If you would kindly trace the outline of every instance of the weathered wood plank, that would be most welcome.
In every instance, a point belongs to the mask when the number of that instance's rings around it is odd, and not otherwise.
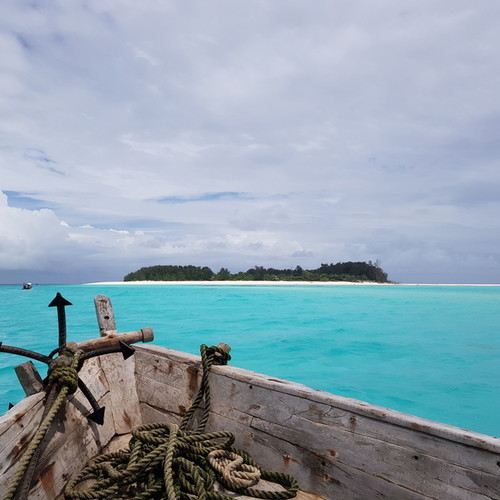
[[[454,442],[489,450],[500,454],[500,439],[490,436],[436,422],[357,400],[315,390],[303,385],[289,381],[276,379],[262,374],[240,369],[230,366],[222,367],[225,376],[231,377],[235,376],[238,380],[264,388],[274,389],[279,387],[279,392],[291,395],[318,403],[322,403],[360,415],[406,428],[422,432],[429,436],[437,436]],[[214,367],[216,373],[221,367]]]
[[[102,448],[110,442],[114,434],[114,430],[108,419],[101,427],[83,418],[77,408],[69,403],[66,409],[66,413],[58,423],[59,431],[52,436],[48,446],[41,457],[35,475],[40,478],[30,493],[30,499],[38,499],[56,498],[57,494],[63,490],[66,483],[71,476],[80,471],[88,460],[100,452]],[[100,401],[101,405],[109,404],[109,393]]]
[[[182,419],[178,414],[174,414],[154,407],[144,402],[141,402],[140,405],[141,414],[144,424],[150,423],[163,422],[170,422],[179,425]]]
[[[486,499],[495,494],[498,489],[498,477],[484,472],[452,466],[445,462],[424,454],[415,455],[412,449],[394,445],[389,446],[384,442],[365,437],[361,437],[337,430],[333,432],[325,432],[320,435],[293,429],[282,425],[256,419],[252,420],[252,430],[265,448],[273,442],[275,447],[282,446],[283,442],[294,446],[287,454],[301,461],[303,465],[314,466],[314,470],[328,474],[335,479],[338,467],[345,471],[361,470],[373,479],[368,483],[364,481],[363,488],[370,484],[370,488],[382,481],[414,491],[422,491],[422,478],[434,478],[425,487],[426,494],[432,498],[445,499]],[[355,491],[362,491],[361,485],[357,484]],[[255,430],[263,431],[257,434]]]
[[[104,376],[106,377],[110,390],[111,409],[115,425],[116,434],[126,434],[134,427],[142,423],[139,406],[139,402],[136,389],[134,356],[125,360],[120,353],[113,353],[101,357],[100,361]]]
[[[252,489],[265,491],[268,492],[281,492],[286,491],[284,487],[279,484],[260,479],[258,483],[252,486]],[[231,498],[239,500],[255,500],[256,497],[253,497],[241,494],[235,493],[230,490],[225,488],[217,482],[216,482],[214,486],[214,490]],[[297,500],[304,499],[310,500],[311,498],[307,493],[299,492],[295,498]],[[321,500],[321,497],[313,496],[313,499]]]
[[[495,459],[496,454],[483,450],[472,453],[463,445],[436,438],[431,440],[432,446],[425,451],[425,444],[418,432],[405,429],[406,435],[400,443],[388,442],[380,438],[354,432],[352,426],[326,425],[325,415],[333,413],[334,408],[319,404],[310,408],[304,408],[304,400],[287,394],[273,393],[255,386],[250,390],[243,386],[243,392],[237,390],[238,384],[230,378],[231,389],[224,385],[224,381],[218,378],[212,401],[213,411],[225,416],[228,412],[234,412],[233,408],[227,409],[228,394],[232,394],[231,404],[245,413],[255,416],[251,424],[252,429],[264,432],[263,442],[292,443],[298,448],[291,456],[300,456],[303,448],[307,449],[311,458],[316,462],[313,470],[335,477],[332,473],[340,462],[344,469],[361,470],[376,479],[377,484],[382,480],[415,491],[421,489],[421,477],[439,477],[439,481],[430,481],[425,490],[429,496],[435,498],[474,498],[487,498],[499,488]],[[393,424],[381,423],[365,417],[350,415],[349,420],[356,418],[361,421],[367,431],[371,428],[377,429],[377,435],[384,426],[386,435],[395,430]],[[449,461],[463,462],[465,458],[466,464],[456,465]],[[312,420],[311,415],[316,415],[316,421]],[[416,453],[416,442],[420,452]],[[257,406],[254,401],[262,401]],[[302,417],[309,414],[309,419]]]
[[[273,392],[273,405],[269,404],[269,390],[258,386],[239,383],[232,377],[217,378],[217,383],[213,398],[213,404],[224,404],[230,394],[231,405],[254,416],[259,417],[278,424],[286,420],[290,428],[302,433],[311,432],[311,425],[319,424],[332,428],[332,432],[347,431],[359,440],[369,438],[389,444],[411,448],[414,456],[424,453],[466,468],[475,468],[494,475],[498,468],[487,451],[459,444],[446,439],[433,439],[424,432],[394,425],[387,422],[339,409],[334,406],[280,392]],[[450,448],[460,450],[460,453],[450,454]],[[256,401],[268,402],[267,404],[256,404]]]
[[[118,353],[101,356],[100,363],[111,390],[110,394],[111,402],[111,409],[115,425],[115,429],[118,434],[125,434],[142,422],[136,389],[135,372],[135,362],[133,358],[123,359],[122,355]],[[119,340],[121,334],[117,334],[116,323],[113,308],[110,299],[103,295],[97,295],[94,299],[95,308],[101,337],[107,342],[116,344]],[[148,328],[141,332],[142,338],[152,338],[152,329]],[[124,339],[128,339],[127,334]]]
[[[191,404],[191,399],[186,397],[186,394],[179,388],[164,384],[155,380],[148,380],[142,379],[145,383],[138,386],[138,395],[140,401],[147,402],[148,405],[162,410],[166,412],[183,416]]]
[[[19,381],[27,397],[40,392],[43,388],[42,380],[32,361],[28,361],[15,367],[15,371]]]
[[[382,479],[373,480],[372,476],[367,475],[360,482],[356,489],[363,494],[358,497],[338,478],[351,475],[343,472],[334,477],[329,469],[332,467],[331,456],[326,461],[318,451],[311,451],[306,445],[300,446],[293,445],[269,435],[253,425],[255,418],[245,413],[238,412],[235,408],[225,408],[222,413],[216,414],[218,408],[214,407],[214,411],[208,423],[207,430],[228,430],[234,433],[236,437],[236,446],[245,450],[262,466],[272,470],[279,470],[290,473],[297,478],[302,488],[306,489],[310,488],[330,499],[332,484],[340,488],[345,494],[348,490],[353,498],[366,498],[365,488],[369,487],[370,492],[377,491],[381,493],[387,489]],[[409,493],[405,489],[394,485],[390,485],[390,490],[384,498],[391,498],[391,494],[398,494],[397,498],[414,500],[423,497]],[[171,414],[165,415],[153,410],[152,416],[143,410],[143,416],[146,422],[159,420],[159,414],[162,421],[172,421]],[[153,391],[160,394],[157,388]],[[352,498],[349,495],[341,498]],[[169,392],[170,388],[163,393]]]
[[[101,337],[80,342],[72,342],[67,344],[70,349],[74,350],[79,349],[85,352],[102,349],[119,347],[119,342],[120,342],[130,345],[139,342],[151,342],[154,338],[153,328],[147,327],[137,331],[118,333],[109,333]]]
[[[11,469],[22,454],[30,440],[34,434],[39,424],[43,407],[44,394],[39,393],[32,396],[25,398],[10,410],[0,417],[0,441],[3,445],[0,449],[0,493],[4,492],[6,488],[6,482],[12,473]]]
[[[94,397],[98,400],[111,389],[103,372],[99,358],[91,358],[93,359],[86,360],[84,364],[84,368],[80,371],[79,376],[81,379],[92,393]]]
[[[132,434],[128,433],[130,434],[116,435],[113,438],[100,452],[102,454],[112,453],[120,450],[127,449],[131,438],[132,438]]]
[[[329,498],[393,498],[413,500],[419,498],[479,500],[494,498],[500,489],[499,466],[500,440],[363,403],[312,390],[303,386],[227,366],[212,368],[212,414],[208,424],[209,428],[222,428],[236,432],[238,442],[260,462],[271,468],[292,471],[303,487]],[[139,395],[147,398],[148,404],[161,408],[163,401],[184,391],[195,394],[194,382],[200,378],[196,368],[199,357],[154,348],[140,347],[154,356],[149,368],[138,375]],[[182,400],[181,404],[168,406],[168,411],[181,414],[186,401]],[[147,363],[138,356],[138,367]],[[143,389],[139,385],[150,385],[151,389]],[[186,375],[188,367],[192,376]]]
[[[83,466],[85,462],[112,438],[115,433],[114,420],[105,415],[104,426],[98,426],[85,418],[92,410],[88,402],[81,392],[77,391],[68,401],[57,416],[44,444],[45,449],[40,458],[35,476],[41,477],[30,494],[30,498],[55,498],[52,493],[59,490],[71,474]],[[11,476],[17,469],[18,461],[38,427],[43,409],[44,393],[40,393],[23,400],[0,419],[0,440],[4,446],[0,453],[0,497],[5,493]],[[87,361],[79,374],[92,391],[100,405],[110,406],[109,392],[98,359]]]
[[[116,323],[113,308],[110,299],[106,296],[102,295],[98,295],[94,297],[94,303],[96,312],[97,320],[101,336],[105,336],[110,333],[116,333],[117,331]]]
[[[150,344],[145,352],[142,345],[138,348],[135,356],[137,380],[144,379],[149,379],[168,384],[179,388],[186,389],[186,397],[191,400],[197,393],[201,376],[200,360],[198,356],[191,355],[179,356],[166,357],[162,355],[162,349]]]

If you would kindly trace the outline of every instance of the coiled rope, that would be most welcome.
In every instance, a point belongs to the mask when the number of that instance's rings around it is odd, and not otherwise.
[[[69,500],[90,500],[108,498],[141,500],[166,498],[170,500],[231,500],[227,496],[215,490],[216,481],[225,488],[239,494],[268,499],[285,499],[294,497],[298,490],[297,482],[292,476],[278,472],[267,471],[256,464],[248,454],[232,446],[235,440],[234,434],[228,431],[204,432],[210,409],[210,397],[209,374],[213,364],[226,364],[230,356],[218,346],[207,347],[203,344],[200,348],[203,368],[201,383],[197,396],[179,426],[168,423],[158,423],[139,426],[132,430],[132,437],[127,449],[93,458],[82,471],[70,480],[65,491],[65,498]],[[255,487],[260,479],[283,485],[282,491],[268,491]],[[202,410],[202,417],[195,429],[187,429],[194,426],[194,417],[197,410]]]
[[[77,351],[72,355],[61,355],[50,363],[48,374],[48,379],[51,387],[44,412],[41,422],[35,434],[29,444],[19,463],[17,471],[11,479],[4,500],[12,500],[16,495],[19,497],[27,497],[27,492],[29,489],[30,484],[22,484],[28,468],[34,467],[33,460],[35,456],[37,459],[41,450],[40,446],[47,432],[50,428],[58,412],[65,401],[67,396],[74,393],[78,386],[78,372],[82,351]],[[55,398],[53,397],[54,391],[58,391]]]

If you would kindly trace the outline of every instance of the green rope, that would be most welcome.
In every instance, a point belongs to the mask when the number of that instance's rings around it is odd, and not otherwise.
[[[27,449],[20,460],[17,471],[11,479],[6,493],[3,500],[12,500],[16,494],[33,457],[36,453],[42,441],[53,422],[55,417],[69,394],[73,393],[78,385],[78,374],[77,369],[82,351],[78,351],[70,358],[64,356],[64,360],[58,361],[62,356],[53,361],[54,366],[49,367],[49,381],[60,389],[49,410],[41,422]]]
[[[183,418],[180,426],[181,430],[186,430],[191,422],[196,411],[201,407],[204,399],[204,407],[203,416],[197,428],[194,432],[199,433],[204,431],[209,416],[211,404],[211,396],[209,380],[209,375],[213,364],[226,364],[231,358],[227,352],[217,346],[206,347],[203,343],[200,348],[202,363],[202,377],[199,390],[195,399]]]
[[[226,363],[230,356],[220,348],[201,345],[203,371],[200,387],[192,405],[186,413],[180,425],[165,423],[146,424],[133,429],[128,449],[99,456],[91,460],[83,470],[71,479],[65,490],[65,498],[69,500],[91,500],[109,498],[136,500],[158,499],[179,500],[229,500],[231,498],[214,490],[216,481],[228,490],[253,497],[272,499],[287,499],[296,496],[298,484],[291,475],[268,471],[258,466],[246,452],[232,448],[236,437],[229,431],[204,432],[210,411],[211,399],[209,381],[209,375],[212,365]],[[250,487],[238,486],[215,467],[211,466],[209,454],[219,450],[227,454],[236,453],[241,457],[244,465],[259,472],[261,478],[282,485],[284,489],[278,493]],[[189,425],[194,426],[193,418],[197,410],[202,410],[202,417],[195,429],[188,430]]]
[[[49,384],[55,384],[67,387],[68,389],[68,395],[75,393],[78,387],[78,370],[77,370],[80,354],[75,364],[75,358],[70,359],[65,355],[57,358],[50,364],[48,375],[48,380]]]

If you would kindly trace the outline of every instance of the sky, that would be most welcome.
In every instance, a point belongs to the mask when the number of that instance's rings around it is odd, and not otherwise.
[[[314,269],[323,263],[377,261],[393,281],[412,283],[500,283],[500,3],[496,0],[238,0],[61,0],[45,1],[3,0],[0,4],[0,282],[75,283],[124,279],[124,275],[147,265],[195,265],[240,272],[255,266]]]

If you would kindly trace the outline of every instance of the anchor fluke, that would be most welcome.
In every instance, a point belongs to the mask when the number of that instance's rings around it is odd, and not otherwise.
[[[120,350],[123,356],[124,360],[128,359],[130,356],[134,355],[135,351],[135,349],[129,345],[121,341],[119,341]]]
[[[105,408],[104,406],[99,408],[89,415],[88,416],[87,418],[95,423],[99,425],[103,425],[104,421]]]

